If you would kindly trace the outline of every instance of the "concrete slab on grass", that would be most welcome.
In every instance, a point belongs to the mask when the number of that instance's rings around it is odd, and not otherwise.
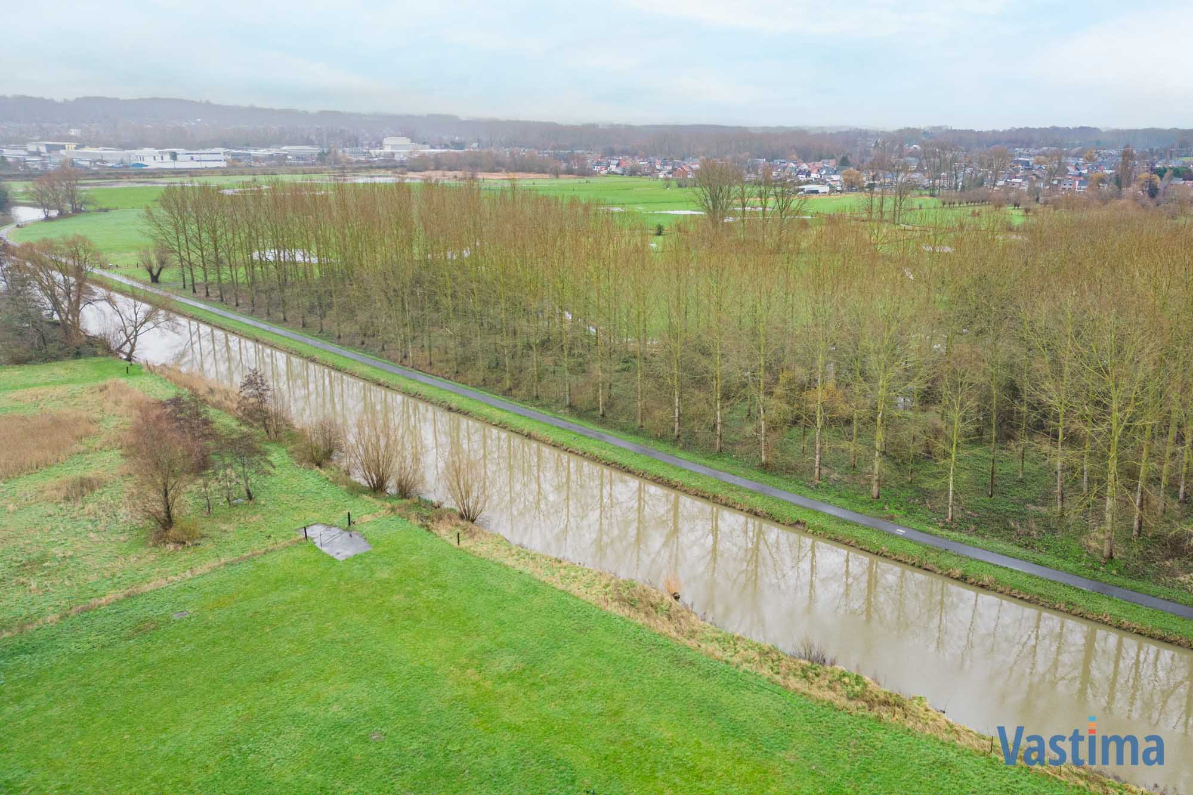
[[[338,560],[343,560],[370,550],[372,546],[358,533],[333,526],[322,524],[313,524],[297,532],[304,534],[321,550]]]

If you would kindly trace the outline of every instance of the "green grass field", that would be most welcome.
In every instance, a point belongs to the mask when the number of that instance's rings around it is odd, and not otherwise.
[[[59,239],[77,235],[87,236],[110,261],[120,264],[134,264],[139,251],[152,245],[141,209],[126,208],[102,212],[88,212],[60,219],[32,223],[9,233],[15,243],[33,242],[45,239]]]
[[[143,526],[123,508],[126,485],[114,440],[123,420],[110,391],[97,402],[96,391],[114,384],[159,398],[176,391],[167,381],[111,360],[94,359],[0,369],[0,413],[69,408],[97,414],[99,433],[69,460],[0,484],[0,504],[6,506],[0,557],[4,626],[141,584],[154,589],[0,640],[0,791],[434,791],[753,792],[759,791],[1058,792],[1071,785],[950,742],[791,692],[757,675],[718,661],[506,566],[470,553],[387,511],[387,505],[294,464],[283,447],[270,447],[276,472],[261,484],[258,501],[200,517],[207,538],[187,550],[150,547]],[[375,549],[339,563],[310,545],[291,545],[221,566],[219,562],[270,546],[309,520],[335,521],[347,509],[370,515],[359,526]],[[109,483],[77,504],[55,502],[44,485],[85,470],[110,474]]]
[[[674,181],[643,177],[594,177],[569,179],[535,179],[518,181],[518,187],[565,200],[573,199],[610,208],[628,225],[653,229],[660,225],[667,229],[698,218],[699,207],[694,189],[677,187]],[[26,242],[49,237],[83,234],[92,238],[105,254],[120,265],[135,262],[135,252],[149,244],[148,234],[139,212],[156,201],[167,184],[180,178],[161,179],[159,185],[84,187],[92,212],[46,224],[34,224],[13,233],[13,241]],[[997,210],[985,207],[942,207],[941,200],[923,195],[911,197],[901,222],[916,226],[955,225],[962,222],[975,223],[993,213],[1004,216],[1010,226],[1022,223],[1022,212],[1008,208]],[[810,216],[862,212],[862,199],[858,193],[808,197],[803,211]],[[238,184],[252,180],[248,176],[196,175],[185,180],[215,184]],[[318,181],[326,177],[307,174],[286,174],[277,176],[262,176],[258,179],[282,179]],[[28,183],[9,183],[16,201],[29,201],[23,190]],[[488,190],[508,189],[506,181],[490,180],[483,183]],[[93,212],[102,208],[111,212]]]
[[[361,517],[378,507],[371,498],[346,493],[315,472],[296,466],[280,445],[269,448],[275,474],[262,481],[260,496],[253,504],[229,507],[216,504],[210,517],[201,515],[198,493],[191,496],[190,513],[200,518],[207,535],[198,545],[177,551],[150,544],[148,527],[136,521],[125,502],[131,479],[123,470],[118,444],[130,418],[119,402],[123,392],[100,390],[106,382],[116,381],[159,399],[177,393],[175,386],[134,366],[126,376],[124,364],[114,359],[85,359],[61,363],[0,368],[0,415],[68,409],[81,410],[96,420],[99,431],[65,462],[0,482],[0,632],[120,591],[246,553],[289,539],[293,528],[316,522],[342,522],[347,510]],[[78,476],[95,476],[104,484],[80,503],[51,498],[57,484]]]
[[[6,696],[0,709],[0,788],[19,790],[166,791],[732,792],[776,791],[1062,792],[1061,783],[907,730],[810,701],[684,648],[498,564],[469,556],[396,519],[369,526],[374,551],[340,563],[307,546],[276,552],[0,644],[0,669]]]

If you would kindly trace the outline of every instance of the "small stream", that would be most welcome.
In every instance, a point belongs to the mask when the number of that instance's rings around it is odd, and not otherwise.
[[[1193,793],[1193,655],[1188,651],[978,589],[707,502],[408,397],[267,346],[182,317],[172,329],[160,329],[141,339],[136,358],[154,364],[168,364],[235,388],[250,367],[263,370],[299,425],[330,415],[349,430],[359,412],[391,412],[422,438],[426,497],[447,502],[442,473],[448,452],[456,445],[485,463],[492,494],[483,524],[521,546],[658,587],[669,573],[680,577],[683,602],[720,627],[794,652],[805,637],[817,640],[843,667],[865,674],[887,688],[909,695],[922,695],[956,721],[993,736],[997,726],[1024,726],[1027,734],[1069,734],[1096,715],[1099,733],[1163,737],[1167,763],[1161,767],[1108,767],[1131,783]],[[93,333],[105,326],[104,307],[89,307],[86,322]]]

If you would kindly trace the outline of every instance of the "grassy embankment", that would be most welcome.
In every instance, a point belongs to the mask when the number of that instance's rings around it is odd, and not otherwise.
[[[274,474],[262,481],[260,497],[251,505],[225,507],[216,499],[212,516],[201,518],[207,535],[199,546],[174,551],[149,544],[150,528],[135,521],[126,500],[131,478],[124,470],[118,445],[138,401],[145,396],[164,398],[176,393],[176,387],[134,365],[126,376],[124,364],[112,359],[87,359],[61,363],[0,368],[0,421],[23,415],[33,418],[52,413],[85,418],[96,431],[63,450],[60,462],[0,481],[0,634],[123,592],[177,577],[293,539],[293,529],[314,522],[343,523],[347,510],[359,517],[377,511],[377,504],[367,497],[348,494],[315,473],[296,466],[279,446],[269,447]],[[191,498],[191,513],[199,514],[198,494]],[[81,481],[83,496],[71,495]],[[36,445],[40,440],[26,440],[23,444]]]
[[[678,789],[684,791],[979,791],[1046,792],[1123,789],[1073,770],[1042,772],[1004,765],[981,737],[951,724],[919,700],[906,700],[848,672],[806,664],[710,627],[658,592],[519,549],[486,532],[465,529],[461,550],[398,515],[426,524],[428,509],[363,496],[291,461],[284,448],[271,446],[276,472],[261,484],[259,500],[202,517],[206,538],[191,549],[154,548],[123,506],[125,482],[113,442],[133,393],[161,397],[175,390],[161,379],[106,359],[0,369],[1,410],[6,414],[43,410],[80,412],[94,420],[95,432],[61,462],[6,480],[5,564],[29,571],[4,594],[5,622],[59,606],[87,607],[96,592],[136,595],[0,641],[0,789],[130,791],[289,789],[486,791]],[[375,549],[338,563],[309,545],[278,547],[302,516],[330,520],[348,508],[373,513],[361,526]],[[67,501],[51,485],[81,472],[109,478],[100,489]]]
[[[426,386],[344,357],[191,307],[178,306],[179,312],[414,396],[664,484],[784,523],[804,527],[806,531],[995,591],[1187,647],[1193,647],[1193,621],[935,549],[805,509],[660,462],[641,455],[497,409],[438,388]],[[991,539],[943,529],[892,501],[883,504],[884,516],[947,537],[1177,601],[1193,603],[1191,593],[1104,570],[1092,570],[1081,562]],[[844,489],[813,489],[794,479],[753,467],[732,457],[697,454],[657,439],[617,430],[616,435],[697,462],[809,496],[872,512],[875,505]],[[611,431],[583,417],[545,411],[595,429]]]

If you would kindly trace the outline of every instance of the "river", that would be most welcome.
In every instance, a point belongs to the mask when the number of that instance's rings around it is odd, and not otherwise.
[[[299,425],[328,415],[348,429],[361,411],[391,411],[422,436],[426,497],[449,502],[442,474],[448,451],[456,444],[485,465],[492,493],[482,524],[524,547],[659,587],[668,573],[679,576],[683,602],[715,625],[794,653],[804,638],[815,639],[842,665],[905,695],[921,695],[955,721],[992,735],[998,726],[1024,726],[1027,734],[1069,734],[1095,715],[1099,733],[1163,737],[1167,763],[1161,767],[1107,767],[1131,783],[1193,793],[1193,652],[972,587],[710,503],[408,397],[276,349],[182,317],[173,328],[158,329],[140,340],[137,359],[153,364],[168,364],[235,388],[249,368],[261,368]],[[102,304],[87,309],[88,330],[98,332],[106,321]]]

